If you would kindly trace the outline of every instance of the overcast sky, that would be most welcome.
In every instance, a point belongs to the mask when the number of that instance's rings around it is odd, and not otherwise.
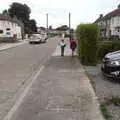
[[[69,11],[71,14],[71,26],[75,28],[80,23],[87,23],[94,22],[99,16],[100,13],[105,14],[117,8],[118,4],[120,4],[120,0],[0,0],[0,12],[4,11],[3,10],[8,8],[12,3],[13,2],[25,3],[26,4],[31,8],[31,19],[33,18],[37,21],[37,25],[46,27],[46,13],[50,14],[49,15],[49,25],[52,25],[53,27],[54,28],[58,26],[66,24],[68,25],[68,21],[69,21],[68,17]]]

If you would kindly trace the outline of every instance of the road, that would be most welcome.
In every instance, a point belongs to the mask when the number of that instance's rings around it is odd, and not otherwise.
[[[52,38],[48,39],[48,42],[44,44],[31,45],[27,43],[18,47],[10,49],[3,51],[0,52],[0,120],[3,120],[4,118],[9,112],[16,102],[28,85],[29,85],[39,69],[44,65],[51,56],[56,46],[58,37],[54,38]]]

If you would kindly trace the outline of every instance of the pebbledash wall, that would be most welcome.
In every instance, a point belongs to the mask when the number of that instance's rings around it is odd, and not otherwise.
[[[15,18],[16,17],[12,18],[10,16],[6,15],[0,14],[0,38],[13,38],[14,35],[15,37],[16,35],[17,39],[22,39],[22,23]]]
[[[119,35],[120,38],[120,13],[119,15],[112,18],[111,17],[111,22],[110,26],[111,30],[111,35]]]

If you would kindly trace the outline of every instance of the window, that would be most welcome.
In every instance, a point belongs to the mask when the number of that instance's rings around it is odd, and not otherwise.
[[[11,28],[6,28],[7,31],[11,30],[9,29]]]
[[[0,34],[4,33],[3,32],[3,30],[0,30]]]

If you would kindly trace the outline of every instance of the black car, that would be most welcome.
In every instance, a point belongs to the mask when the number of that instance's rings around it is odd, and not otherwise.
[[[103,72],[105,76],[115,79],[120,79],[120,51],[115,51],[117,52],[113,52],[106,54],[104,58],[103,59],[102,68],[101,66],[102,72]]]

